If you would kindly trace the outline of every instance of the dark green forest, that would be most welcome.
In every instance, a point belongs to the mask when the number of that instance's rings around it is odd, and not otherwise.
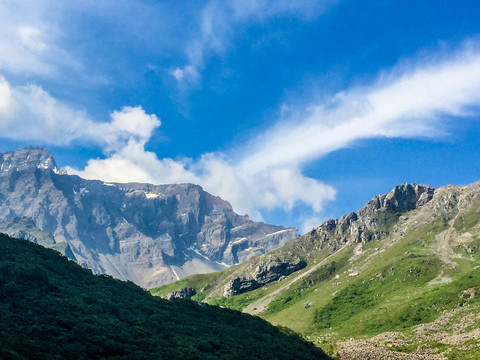
[[[154,297],[133,283],[120,281],[107,276],[97,276],[54,251],[20,239],[16,240],[0,233],[0,359],[7,359],[270,359],[324,359],[328,358],[322,351],[291,332],[274,327],[262,319],[235,311],[184,300],[169,301]]]

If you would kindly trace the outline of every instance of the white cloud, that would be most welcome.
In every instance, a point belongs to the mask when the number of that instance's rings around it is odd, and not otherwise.
[[[160,120],[154,115],[147,115],[143,109],[139,107],[125,107],[120,111],[114,111],[111,116],[112,120],[110,126],[116,137],[121,137],[125,134],[137,136],[139,142],[145,142],[149,140],[154,129],[160,126]]]
[[[83,142],[94,142],[102,145],[108,154],[125,148],[127,144],[133,142],[143,147],[151,137],[154,130],[160,126],[160,120],[154,115],[149,115],[140,107],[124,107],[119,111],[114,111],[109,122],[95,122],[84,111],[73,109],[52,96],[42,88],[36,85],[13,86],[4,78],[0,76],[0,129],[3,138],[8,138],[13,140],[32,141],[57,145],[68,145],[76,140]]]
[[[441,121],[444,116],[452,116],[467,115],[470,106],[480,104],[480,51],[467,48],[451,58],[438,63],[419,65],[402,73],[395,69],[390,76],[384,76],[373,85],[350,90],[336,96],[327,104],[318,104],[311,107],[308,116],[300,122],[296,118],[271,129],[253,141],[254,153],[243,160],[243,167],[247,173],[255,173],[269,167],[298,166],[319,158],[333,151],[350,145],[357,140],[382,137],[435,137],[441,132]]]
[[[199,78],[199,74],[197,70],[194,66],[188,65],[180,69],[179,67],[178,67],[174,69],[171,73],[177,81],[177,82],[182,83],[184,79],[189,79],[189,81],[194,80]]]
[[[33,85],[14,86],[0,76],[0,90],[3,95],[0,108],[0,129],[3,138],[7,138],[15,140],[33,140],[56,145],[67,145],[75,139],[86,139],[89,135],[89,129],[96,126],[94,122],[89,119],[83,111],[74,110],[54,98],[39,86]]]
[[[146,114],[142,107],[132,107],[126,106],[120,111],[114,111],[111,115],[111,122],[96,125],[92,128],[95,133],[90,134],[93,137],[100,137],[102,141],[106,143],[106,148],[107,152],[112,152],[123,148],[127,143],[136,143],[142,146],[151,138],[153,131],[162,124],[156,115],[150,115]],[[96,127],[100,128],[97,131]]]
[[[183,70],[178,67],[171,71],[171,73],[178,82],[182,81],[185,75],[184,74],[184,70]]]
[[[45,51],[48,47],[42,40],[42,35],[41,31],[37,28],[27,25],[18,27],[18,33],[21,44],[32,50],[37,51]]]
[[[480,105],[480,52],[475,47],[463,49],[453,56],[433,63],[426,63],[394,70],[387,74],[383,73],[373,85],[354,88],[332,97],[325,103],[311,105],[306,115],[281,122],[256,138],[243,149],[237,149],[234,159],[218,153],[206,154],[197,160],[187,159],[160,159],[153,153],[144,150],[144,136],[141,141],[133,138],[106,159],[91,159],[83,171],[69,170],[87,178],[98,178],[110,181],[134,181],[160,183],[190,182],[200,184],[208,191],[230,201],[237,212],[250,214],[256,220],[262,219],[262,213],[278,209],[290,210],[299,203],[311,208],[311,215],[304,218],[303,231],[308,230],[322,218],[325,203],[335,198],[335,189],[319,180],[310,178],[302,174],[302,166],[331,152],[352,145],[357,140],[381,137],[433,137],[441,133],[443,119],[447,116],[469,116],[472,106]],[[148,120],[146,128],[150,130],[155,121]]]
[[[63,70],[67,69],[71,76],[72,70],[79,70],[82,66],[78,59],[72,56],[59,45],[63,34],[57,26],[58,22],[54,14],[58,14],[60,6],[49,1],[40,2],[28,0],[20,2],[9,0],[0,2],[0,46],[0,71],[4,74],[13,74],[28,77],[36,76],[49,78],[58,77]]]
[[[13,100],[11,92],[10,85],[4,78],[0,76],[0,113],[3,114],[9,114],[13,105]]]

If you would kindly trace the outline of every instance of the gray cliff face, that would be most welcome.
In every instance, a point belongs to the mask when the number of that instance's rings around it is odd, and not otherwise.
[[[23,217],[16,217],[12,219],[0,219],[0,232],[16,238],[25,239],[32,242],[57,251],[72,260],[76,260],[67,242],[57,242],[52,235],[41,231],[35,225],[35,224],[31,218]]]
[[[177,299],[186,299],[190,300],[197,293],[196,290],[191,287],[187,287],[189,288],[183,288],[181,289],[168,294],[164,297],[168,300]]]
[[[54,245],[63,248],[81,264],[97,273],[106,273],[118,278],[132,281],[147,288],[164,284],[195,273],[220,270],[277,247],[298,235],[296,229],[257,223],[235,213],[229,203],[204,191],[200,186],[189,184],[166,185],[105,183],[100,181],[87,180],[58,171],[54,159],[47,150],[39,148],[29,148],[0,155],[0,215],[0,219],[10,220],[19,217],[30,219],[29,234],[34,237],[33,233],[50,235]],[[12,229],[5,225],[0,231],[12,233]]]
[[[255,267],[251,274],[247,274],[246,276],[234,278],[225,285],[223,295],[224,297],[231,296],[254,290],[270,283],[278,280],[291,274],[296,271],[303,269],[307,264],[304,260],[297,259],[294,261],[286,262],[279,259],[270,259],[265,262],[260,264]]]

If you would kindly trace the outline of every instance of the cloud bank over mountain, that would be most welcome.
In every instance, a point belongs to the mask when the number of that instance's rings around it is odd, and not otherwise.
[[[296,202],[302,202],[310,207],[316,218],[323,214],[325,203],[335,198],[335,189],[321,181],[305,176],[302,172],[303,166],[332,152],[352,145],[359,140],[383,137],[432,137],[441,136],[445,130],[444,116],[470,116],[472,107],[480,101],[480,52],[470,46],[466,46],[453,56],[429,63],[419,63],[408,69],[396,68],[388,73],[382,73],[372,85],[347,90],[330,98],[325,104],[314,104],[306,110],[307,116],[281,121],[257,136],[252,142],[229,156],[221,153],[204,154],[200,159],[160,159],[153,153],[144,150],[145,141],[130,139],[123,146],[105,159],[92,159],[82,171],[68,170],[86,178],[99,178],[110,181],[144,181],[158,183],[191,182],[200,184],[207,190],[229,199],[237,211],[251,214],[254,218],[262,219],[262,212],[278,208],[291,209]],[[150,119],[145,113],[144,120],[151,123]]]

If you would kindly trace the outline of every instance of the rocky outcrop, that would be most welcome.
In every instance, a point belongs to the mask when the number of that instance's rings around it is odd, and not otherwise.
[[[165,296],[165,298],[169,300],[181,298],[190,300],[197,293],[195,289],[189,287],[187,288],[183,288],[179,290],[170,293]]]
[[[18,217],[30,219],[32,228],[51,237],[52,243],[67,246],[73,257],[83,266],[91,269],[95,273],[105,273],[124,280],[130,280],[147,288],[169,283],[182,277],[200,272],[218,271],[279,246],[298,235],[296,229],[270,225],[251,221],[248,217],[236,214],[229,203],[204,191],[200,186],[191,184],[156,185],[132,183],[128,184],[106,183],[68,175],[63,171],[59,171],[51,154],[43,148],[28,148],[17,151],[0,154],[0,219],[11,220]],[[32,239],[36,236],[30,231],[24,237]],[[8,227],[3,228],[7,233],[12,234]]]
[[[227,283],[224,288],[224,297],[231,296],[254,290],[270,283],[278,280],[291,274],[296,271],[300,270],[308,264],[304,261],[299,259],[295,262],[285,262],[279,259],[272,259],[257,265],[252,273],[242,277],[235,278]]]
[[[6,175],[25,170],[46,169],[57,171],[57,167],[54,158],[48,150],[41,148],[29,147],[19,150],[0,154],[0,176],[6,176]]]
[[[397,185],[391,192],[376,196],[357,212],[360,219],[371,219],[375,217],[376,213],[383,210],[395,213],[403,213],[424,205],[430,201],[433,197],[435,189],[425,185],[409,184],[404,184],[400,185]]]

